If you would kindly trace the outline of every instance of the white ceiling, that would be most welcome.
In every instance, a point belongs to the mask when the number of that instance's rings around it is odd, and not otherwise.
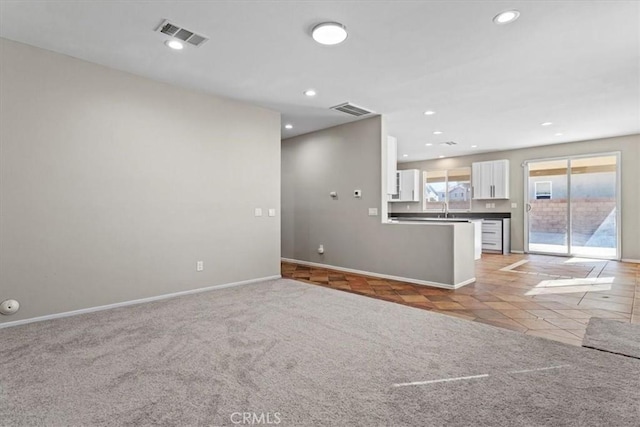
[[[294,129],[281,131],[284,138],[352,121],[348,115],[327,109],[347,100],[386,116],[390,134],[398,136],[400,161],[406,161],[640,133],[640,3],[636,1],[187,1],[0,1],[0,36],[169,83],[257,104],[282,112],[282,123],[293,123]],[[162,44],[168,37],[153,30],[165,18],[212,39],[198,49],[188,46],[178,53]],[[346,25],[350,35],[342,45],[321,46],[310,39],[310,29],[317,23],[334,20]],[[493,16],[509,8],[521,11],[520,20],[500,27],[492,23]],[[302,92],[311,87],[318,91],[316,98],[306,98]],[[456,141],[456,147],[439,146],[444,141]],[[422,114],[427,109],[437,111],[432,117]],[[539,126],[549,120],[553,126]]]

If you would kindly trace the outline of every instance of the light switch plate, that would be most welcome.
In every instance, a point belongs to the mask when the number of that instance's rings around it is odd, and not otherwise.
[[[254,213],[256,217],[261,217],[263,215],[262,210],[261,208],[255,208],[255,209]]]
[[[486,203],[486,206],[484,206],[488,209],[491,208],[491,203]]]
[[[276,209],[272,208],[271,207],[268,211],[268,216],[271,217],[275,217],[276,215]]]
[[[378,216],[378,209],[376,208],[369,208],[368,211],[368,215],[371,216]]]
[[[511,207],[512,209],[516,209],[517,208],[517,204],[518,203],[515,202],[511,203]]]

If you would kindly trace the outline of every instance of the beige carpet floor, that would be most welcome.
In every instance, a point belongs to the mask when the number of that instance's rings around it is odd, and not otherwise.
[[[609,319],[591,318],[588,325],[582,346],[635,358],[640,360],[640,324],[632,324]]]
[[[0,425],[98,426],[109,425],[225,426],[238,425],[244,412],[252,415],[244,421],[279,421],[279,425],[362,426],[640,426],[640,360],[564,344],[396,304],[288,280],[277,280],[0,330]]]

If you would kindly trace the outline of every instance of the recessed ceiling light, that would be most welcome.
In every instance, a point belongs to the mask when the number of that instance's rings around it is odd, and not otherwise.
[[[291,124],[286,124],[285,127],[287,129],[292,129],[293,127],[293,125]]]
[[[401,156],[405,157],[408,157],[408,154],[404,154]]]
[[[434,131],[433,134],[435,135],[439,135],[443,133],[442,131]]]
[[[510,11],[505,11],[500,13],[493,18],[493,22],[498,25],[501,25],[510,23],[516,20],[520,16],[520,12],[516,10],[508,10]]]
[[[429,110],[428,110],[424,112],[424,115],[434,115],[435,113],[435,111]]]
[[[182,50],[184,46],[181,41],[175,40],[167,40],[165,43],[165,45],[172,49],[177,50]]]
[[[562,133],[555,133],[555,136],[561,136],[564,134]]]
[[[479,146],[477,145],[471,145],[471,148],[476,148]]]
[[[312,31],[312,37],[317,42],[324,45],[333,45],[341,43],[346,39],[348,34],[344,25],[336,22],[324,22],[326,23],[321,23],[315,26]]]
[[[541,126],[549,126],[553,124],[552,122],[545,122],[541,123]]]
[[[428,146],[432,146],[434,144],[430,143],[427,143],[424,145]]]
[[[316,95],[317,94],[315,90],[313,89],[309,89],[305,91],[304,90],[304,95],[309,96],[307,97],[312,97]]]
[[[445,156],[444,155],[440,155],[439,158],[445,158]]]

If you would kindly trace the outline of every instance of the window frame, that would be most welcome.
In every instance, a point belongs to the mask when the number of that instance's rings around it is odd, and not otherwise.
[[[449,169],[425,170],[423,172],[423,203],[422,208],[423,212],[441,212],[442,208],[427,208],[428,198],[426,193],[427,187],[427,175],[429,172],[436,173],[434,172],[444,173],[445,191],[445,202],[447,205],[448,212],[472,212],[472,198],[469,193],[468,207],[464,209],[450,208],[450,202],[449,177],[450,171],[454,170],[467,169],[469,178],[469,185],[471,188],[472,180],[472,168],[469,166],[463,166]],[[435,201],[430,203],[436,203]]]

